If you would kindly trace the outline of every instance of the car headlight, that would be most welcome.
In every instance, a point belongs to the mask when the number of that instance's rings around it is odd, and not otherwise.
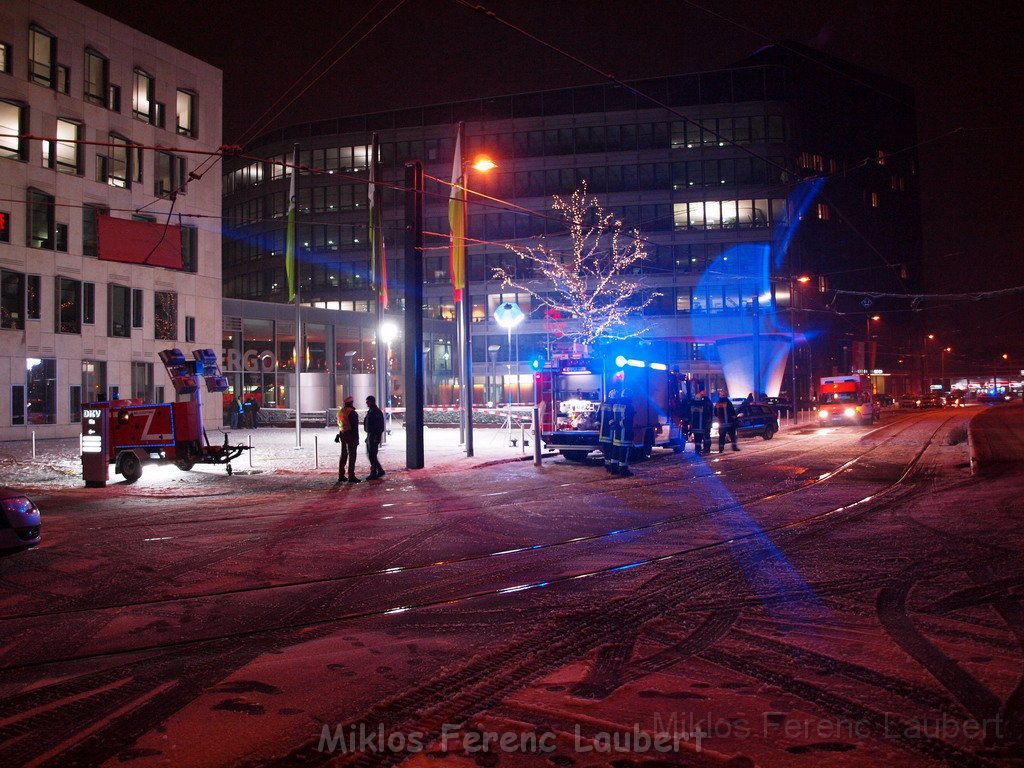
[[[848,418],[853,418],[856,414],[856,409],[849,407],[844,410],[844,416]]]
[[[829,414],[827,410],[821,409],[818,414],[819,418],[823,419],[827,419],[829,416]]]

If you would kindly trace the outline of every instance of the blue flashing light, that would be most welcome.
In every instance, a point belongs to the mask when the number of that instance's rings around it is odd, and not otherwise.
[[[651,363],[650,366],[651,369],[662,371],[667,370],[667,365],[662,363]]]
[[[531,361],[531,366],[535,371],[542,369],[543,362],[540,357],[534,357]]]
[[[620,355],[615,358],[615,365],[619,367],[623,367],[628,363],[627,358],[621,355]]]
[[[632,359],[626,360],[626,364],[632,367],[636,367],[641,368],[646,367],[645,361],[638,360]]]

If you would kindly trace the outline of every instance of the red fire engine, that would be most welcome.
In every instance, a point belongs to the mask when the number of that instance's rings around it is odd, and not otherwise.
[[[179,349],[169,349],[159,353],[177,394],[191,396],[189,401],[154,404],[139,399],[104,401],[83,406],[82,433],[83,478],[87,486],[103,487],[108,480],[110,463],[130,484],[141,477],[144,463],[173,463],[185,472],[197,464],[225,464],[229,476],[231,472],[230,462],[250,448],[245,445],[229,445],[226,433],[223,444],[211,446],[203,426],[200,377],[208,392],[224,392],[229,384],[221,373],[215,352],[211,349],[194,350],[191,362]]]
[[[632,454],[638,457],[648,457],[654,447],[668,448],[680,453],[685,445],[686,436],[684,403],[689,395],[688,382],[681,374],[669,371],[666,365],[619,357],[610,372],[606,373],[604,361],[597,359],[569,359],[557,361],[557,369],[534,373],[535,401],[539,411],[541,439],[549,450],[558,450],[567,460],[583,462],[592,451],[602,450],[599,418],[602,404],[611,390],[627,393],[633,407],[634,426]]]

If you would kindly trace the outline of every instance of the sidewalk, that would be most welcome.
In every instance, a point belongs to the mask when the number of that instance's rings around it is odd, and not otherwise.
[[[224,428],[207,433],[211,444],[222,443],[226,432],[229,444],[253,445],[251,450],[231,463],[234,472],[314,473],[336,474],[340,448],[334,441],[336,428],[304,428],[301,433],[301,446],[297,448],[295,428],[262,427],[254,430]],[[473,431],[474,455],[467,458],[464,446],[459,444],[459,429],[455,427],[424,428],[424,469],[434,472],[452,472],[493,464],[520,460],[533,461],[532,437],[527,429],[526,438],[530,445],[524,449],[521,430],[515,428],[510,435],[517,445],[511,447],[509,432],[496,428],[476,426]],[[73,486],[82,484],[79,440],[75,437],[36,441],[36,454],[33,458],[31,440],[0,442],[0,484],[21,484]],[[406,466],[406,431],[396,423],[378,456],[387,473],[404,471]],[[367,470],[365,444],[360,444],[356,472],[365,476]],[[223,465],[197,465],[198,470],[211,472],[226,472]],[[122,480],[111,468],[111,481]]]
[[[968,429],[968,439],[972,473],[978,473],[1018,464],[1024,463],[1024,406],[1018,404],[988,406],[971,419]]]

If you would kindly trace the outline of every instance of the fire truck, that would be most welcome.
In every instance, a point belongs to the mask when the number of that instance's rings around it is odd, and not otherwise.
[[[880,415],[879,409],[873,398],[873,388],[869,377],[860,373],[841,376],[824,377],[820,379],[818,421],[822,424],[857,424],[870,425],[877,421]]]
[[[172,463],[187,472],[196,464],[224,464],[229,475],[232,471],[230,462],[250,448],[246,445],[229,445],[226,432],[223,444],[210,444],[203,425],[200,378],[209,393],[224,392],[228,387],[227,379],[221,374],[216,354],[212,349],[194,350],[192,360],[187,360],[180,349],[163,350],[160,355],[177,394],[191,396],[188,401],[154,404],[138,399],[104,401],[83,405],[82,430],[83,479],[88,487],[104,487],[109,477],[110,464],[131,484],[141,477],[144,463]]]
[[[678,453],[684,449],[686,438],[685,418],[689,411],[684,405],[690,396],[690,381],[661,363],[630,359],[620,356],[608,371],[604,360],[591,358],[557,360],[555,369],[534,373],[535,404],[538,408],[542,441],[549,450],[558,450],[568,461],[583,462],[591,452],[601,450],[599,417],[601,405],[611,390],[627,393],[634,410],[634,431],[631,455],[637,458],[648,458],[654,448],[666,448]]]

